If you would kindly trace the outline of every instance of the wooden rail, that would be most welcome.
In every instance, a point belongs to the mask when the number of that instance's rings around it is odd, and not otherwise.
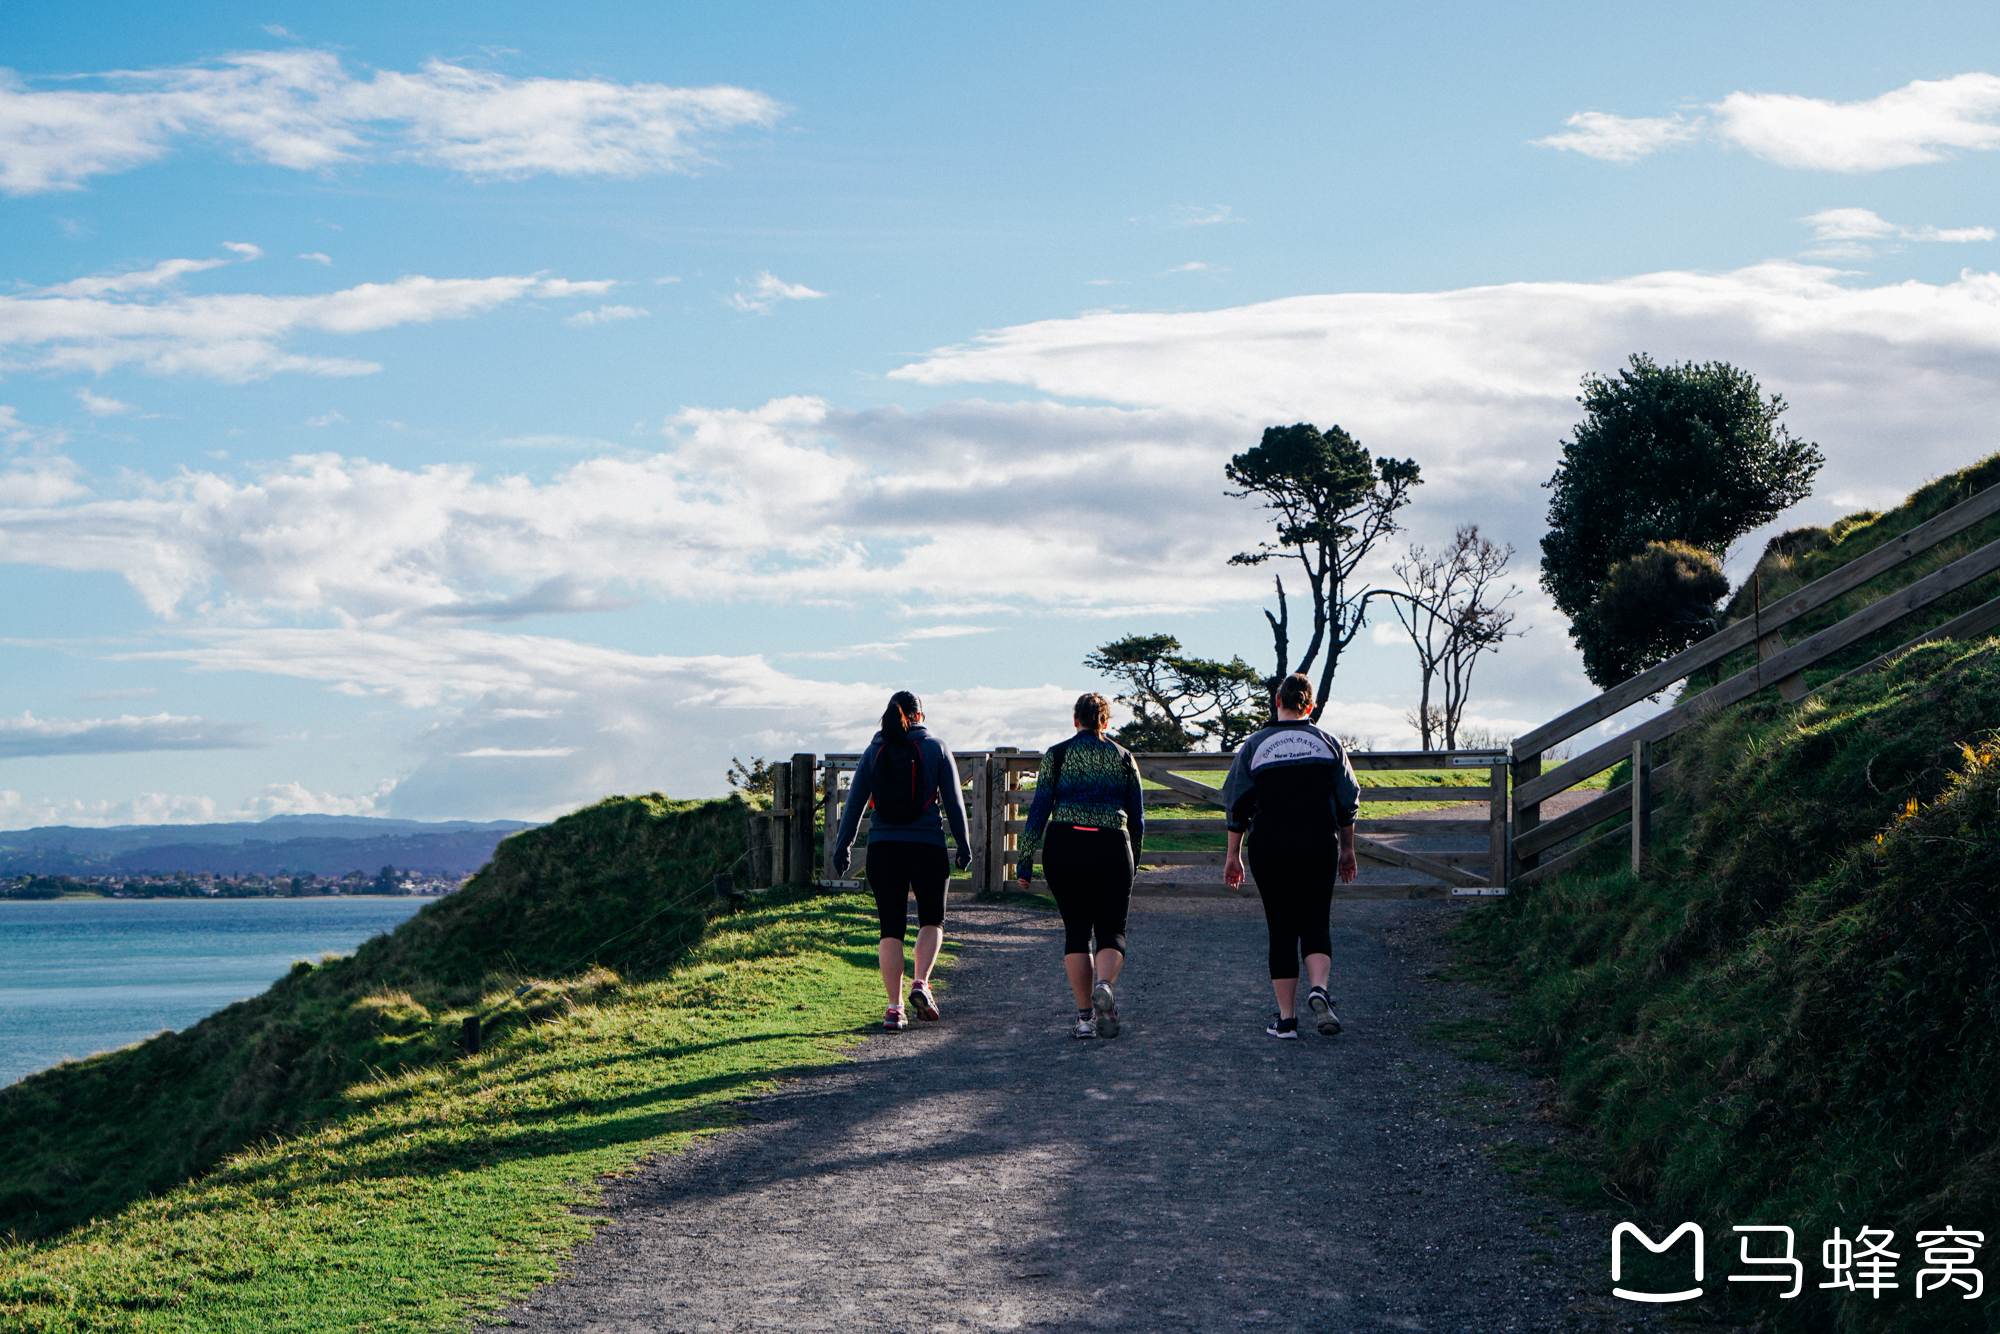
[[[1911,614],[2000,570],[2000,540],[1985,544],[1788,647],[1783,627],[1890,572],[2000,513],[2000,485],[1976,495],[1731,625],[1693,647],[1515,739],[1511,751],[1513,883],[1532,883],[1549,878],[1617,838],[1629,839],[1636,871],[1649,851],[1651,797],[1671,781],[1671,765],[1651,767],[1650,747],[1723,708],[1775,686],[1781,697],[1794,703],[1806,694],[1803,672]],[[1760,655],[1757,663],[1699,692],[1684,695],[1673,707],[1544,771],[1545,751],[1753,645]],[[1635,779],[1557,818],[1543,822],[1542,803],[1628,757],[1633,760]],[[1902,651],[1929,640],[1976,637],[2000,627],[2000,597],[1845,674],[1851,676],[1873,670]],[[1628,823],[1550,857],[1560,844],[1615,819]]]

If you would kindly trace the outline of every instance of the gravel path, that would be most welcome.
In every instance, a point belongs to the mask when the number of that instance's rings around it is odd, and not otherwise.
[[[1608,1299],[1608,1222],[1522,1193],[1494,1164],[1496,1144],[1545,1142],[1552,1132],[1536,1113],[1549,1091],[1529,1078],[1470,1063],[1418,1035],[1425,1024],[1483,1002],[1434,976],[1437,928],[1473,906],[1447,901],[1345,901],[1334,904],[1334,989],[1346,1033],[1279,1043],[1261,1032],[1272,1006],[1255,901],[1136,899],[1117,1040],[1072,1040],[1056,919],[1031,908],[957,906],[947,927],[960,955],[940,993],[944,1022],[866,1039],[853,1060],[796,1080],[749,1105],[751,1120],[611,1184],[598,1239],[578,1250],[566,1276],[495,1319],[515,1329],[577,1331],[1147,1331],[1596,1330],[1650,1328],[1629,1305]]]

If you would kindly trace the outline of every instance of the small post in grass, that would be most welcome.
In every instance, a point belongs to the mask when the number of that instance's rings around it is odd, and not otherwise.
[[[1650,785],[1650,742],[1642,738],[1634,740],[1632,748],[1631,806],[1632,814],[1631,837],[1631,866],[1634,877],[1642,874],[1643,864],[1650,853],[1651,792]]]

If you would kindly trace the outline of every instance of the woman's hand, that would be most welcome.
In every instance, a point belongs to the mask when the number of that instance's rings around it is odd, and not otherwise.
[[[1240,891],[1245,875],[1244,867],[1240,855],[1232,850],[1226,857],[1224,872],[1224,880],[1227,887]]]
[[[1354,827],[1350,825],[1338,831],[1339,850],[1337,861],[1337,875],[1340,884],[1352,884],[1358,876],[1358,860],[1354,840]]]

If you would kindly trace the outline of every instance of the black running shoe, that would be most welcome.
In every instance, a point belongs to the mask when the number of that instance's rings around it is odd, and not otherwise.
[[[1111,986],[1106,982],[1100,980],[1095,985],[1091,994],[1092,1009],[1095,1022],[1095,1035],[1104,1038],[1115,1038],[1120,1032],[1120,1024]]]
[[[1314,986],[1308,994],[1308,1006],[1317,1019],[1317,1030],[1321,1036],[1331,1036],[1339,1034],[1342,1030],[1342,1025],[1333,1010],[1330,999],[1324,987]]]
[[[1265,1030],[1270,1037],[1286,1040],[1294,1040],[1298,1039],[1297,1018],[1275,1017]]]

